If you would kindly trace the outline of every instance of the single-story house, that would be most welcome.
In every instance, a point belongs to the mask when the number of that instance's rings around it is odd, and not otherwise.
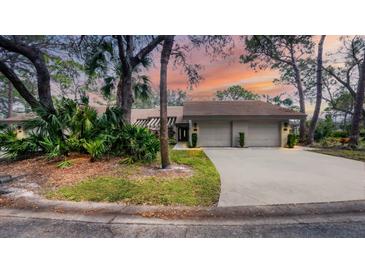
[[[183,120],[189,124],[189,137],[193,133],[197,133],[198,137],[198,146],[208,146],[235,147],[239,146],[239,132],[245,132],[245,146],[250,147],[282,147],[286,145],[289,132],[289,120],[293,119],[298,120],[306,118],[306,114],[261,101],[224,101],[186,102],[183,108]]]
[[[207,147],[239,147],[239,132],[245,133],[245,146],[250,147],[282,147],[286,145],[287,141],[287,136],[290,131],[289,124],[289,120],[300,120],[306,118],[306,114],[261,101],[192,101],[185,102],[184,106],[174,106],[168,107],[167,113],[168,117],[169,137],[181,142],[190,142],[193,133],[197,134],[198,146]],[[131,122],[135,125],[145,127],[158,134],[160,122],[160,111],[158,107],[153,109],[132,109]],[[16,124],[30,117],[18,117],[16,118],[6,119],[0,120],[0,123]],[[105,112],[106,106],[97,106],[96,109],[99,114]]]

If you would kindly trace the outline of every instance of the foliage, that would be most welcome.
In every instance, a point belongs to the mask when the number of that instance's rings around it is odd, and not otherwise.
[[[349,137],[349,132],[347,131],[341,130],[338,130],[334,131],[331,135],[332,137],[339,138],[345,138]]]
[[[160,96],[158,92],[151,92],[148,97],[143,100],[140,98],[136,98],[133,106],[136,108],[155,108],[159,106],[160,104]],[[183,105],[187,98],[187,92],[179,89],[177,90],[168,90],[167,93],[167,105],[170,106],[183,106]]]
[[[50,158],[58,157],[73,152],[86,153],[90,155],[90,160],[94,161],[106,154],[111,154],[123,156],[129,156],[135,161],[150,161],[154,160],[159,149],[159,141],[149,130],[129,125],[123,125],[121,111],[116,108],[108,108],[101,116],[97,116],[96,110],[87,105],[80,105],[69,99],[64,98],[56,103],[56,114],[48,114],[47,119],[36,118],[25,123],[25,128],[31,132],[28,137],[20,140],[16,140],[16,135],[14,129],[9,129],[0,134],[1,147],[5,150],[7,154],[14,158],[21,156],[30,156],[35,153],[41,153],[45,154]]]
[[[340,138],[331,137],[327,137],[323,139],[322,139],[320,143],[320,145],[324,148],[328,148],[339,147],[341,145],[340,140]]]
[[[327,137],[331,136],[333,132],[335,129],[335,125],[330,115],[327,115],[325,119],[322,119],[318,121],[317,126],[314,133],[314,139],[315,141],[319,141]]]
[[[247,100],[259,100],[260,96],[259,95],[247,90],[241,86],[237,85],[234,85],[222,91],[217,91],[216,94],[216,98],[220,101],[228,101]]]
[[[194,149],[197,145],[198,136],[197,133],[192,133],[191,137],[192,139],[191,140],[192,144],[191,144]]]
[[[117,140],[113,146],[123,153],[130,156],[133,161],[152,162],[156,157],[157,152],[159,151],[160,145],[158,138],[146,128],[137,127],[130,125],[125,125],[120,133],[116,139]]]
[[[275,96],[265,95],[262,96],[267,102],[283,107],[289,108],[294,110],[298,110],[298,107],[294,105],[294,102],[292,98],[291,97],[287,97],[283,98],[283,97],[285,94],[286,93],[282,93],[280,94]]]
[[[296,143],[296,136],[293,134],[288,134],[287,140],[287,144],[288,148],[294,148],[294,147]]]
[[[239,132],[239,141],[240,147],[244,147],[245,145],[245,133],[243,132]]]
[[[325,149],[319,150],[315,149],[317,150],[312,150],[312,152],[325,154],[328,155],[346,158],[349,159],[356,160],[360,161],[365,162],[365,152],[364,150],[360,150],[340,149]]]
[[[173,163],[187,166],[192,168],[193,172],[191,176],[176,177],[152,175],[148,176],[140,176],[141,165],[137,163],[121,166],[121,175],[113,177],[96,177],[71,186],[66,186],[47,194],[51,198],[78,201],[100,201],[114,202],[119,201],[131,204],[180,205],[195,206],[210,206],[214,205],[218,202],[220,190],[220,181],[218,172],[212,163],[204,153],[203,151],[176,151],[174,150],[170,152],[170,156]]]
[[[65,169],[70,167],[72,166],[72,162],[68,160],[64,160],[57,164],[57,167],[61,169]]]
[[[92,162],[99,158],[107,151],[107,147],[105,143],[106,139],[104,137],[100,137],[93,140],[85,141],[83,144],[83,146],[89,155],[91,156],[90,161],[92,161]]]
[[[176,139],[174,138],[169,138],[169,145],[176,145],[177,143]]]

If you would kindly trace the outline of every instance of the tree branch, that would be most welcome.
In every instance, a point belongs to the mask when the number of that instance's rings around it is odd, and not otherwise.
[[[140,50],[132,60],[132,66],[134,67],[140,63],[153,49],[165,39],[165,36],[161,35],[159,35],[150,42],[150,43]]]
[[[347,89],[348,89],[348,90],[351,94],[351,95],[355,97],[356,96],[356,92],[355,91],[351,86],[350,84],[345,81],[341,79],[338,75],[336,75],[332,69],[327,68],[323,66],[323,69],[327,72],[333,77]]]
[[[5,38],[4,36],[0,36],[0,47],[1,47],[9,51],[14,52],[20,54],[24,56],[30,60],[34,66],[37,72],[37,77],[38,91],[39,99],[41,103],[47,110],[51,112],[55,112],[51,96],[50,87],[50,75],[45,62],[44,57],[42,53],[39,49],[26,45],[20,42],[14,42],[10,40]]]
[[[38,109],[41,106],[37,100],[29,91],[18,77],[13,70],[8,67],[4,62],[0,60],[0,70],[9,80],[19,93],[27,102],[31,107],[34,110]]]

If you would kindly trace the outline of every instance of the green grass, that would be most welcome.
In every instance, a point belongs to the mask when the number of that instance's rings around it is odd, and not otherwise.
[[[137,173],[141,164],[137,164],[129,165],[124,171],[124,176],[114,177],[99,177],[81,182],[75,185],[62,187],[56,191],[48,193],[46,197],[50,198],[77,201],[98,201],[115,202],[120,201],[132,204],[168,205],[207,206],[215,205],[218,201],[220,192],[220,180],[218,172],[203,151],[198,150],[190,151],[182,151],[171,151],[170,155],[172,162],[187,165],[193,167],[193,175],[189,177],[172,178],[164,177],[151,176],[140,179],[128,179],[128,175]]]
[[[346,158],[349,159],[361,161],[365,162],[365,151],[363,150],[357,150],[339,149],[321,149],[317,150],[312,150],[313,152],[340,157]]]

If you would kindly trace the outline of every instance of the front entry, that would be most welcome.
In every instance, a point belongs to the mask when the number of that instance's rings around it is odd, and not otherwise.
[[[189,131],[189,129],[188,128],[180,127],[178,129],[178,141],[182,141],[183,142],[188,141]]]

